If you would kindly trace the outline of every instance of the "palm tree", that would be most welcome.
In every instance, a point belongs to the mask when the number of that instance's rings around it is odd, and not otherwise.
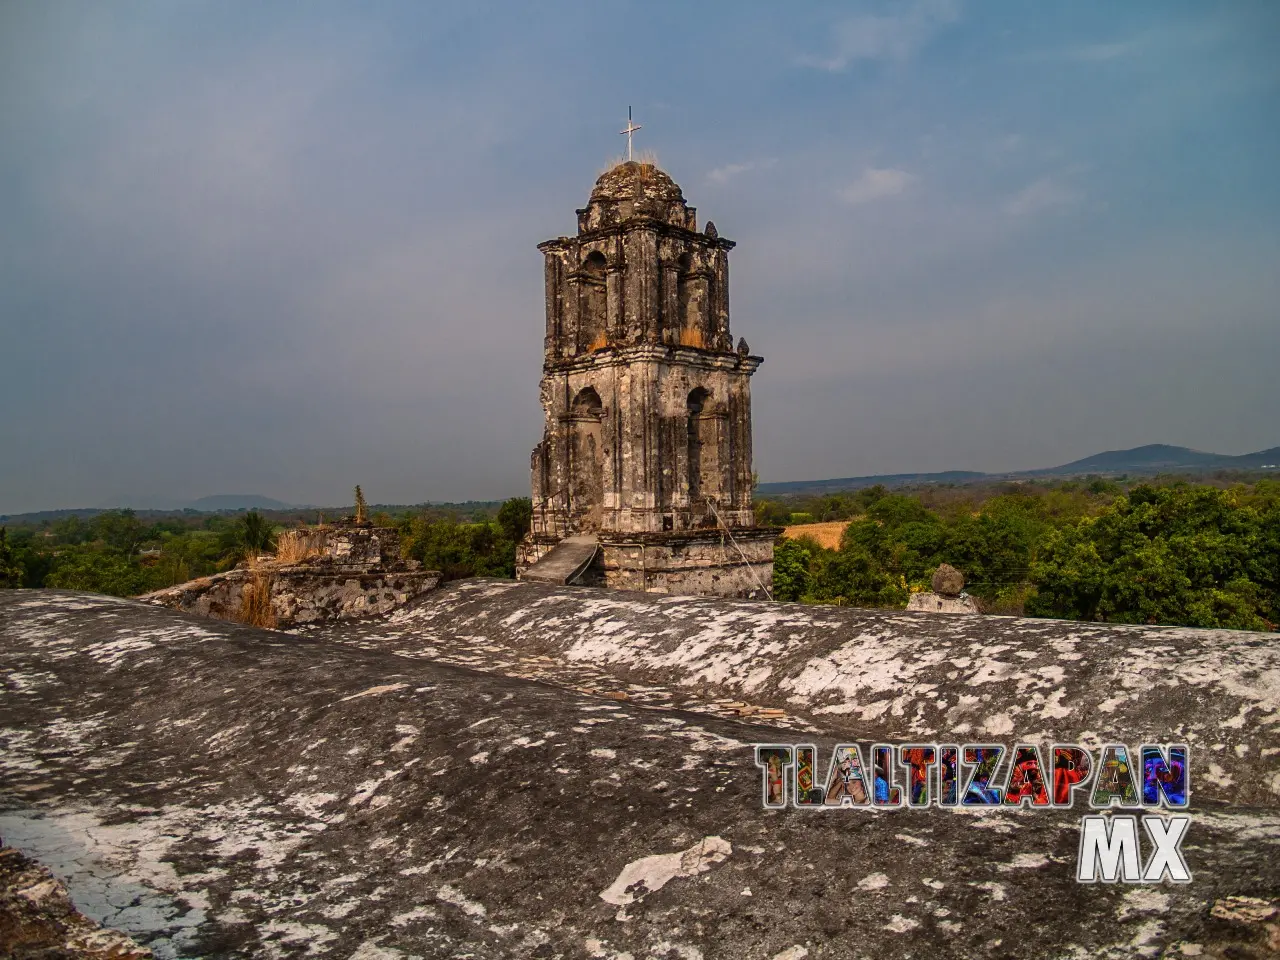
[[[242,517],[237,526],[236,537],[241,556],[249,556],[268,552],[273,549],[273,526],[268,519],[256,510],[250,510]]]

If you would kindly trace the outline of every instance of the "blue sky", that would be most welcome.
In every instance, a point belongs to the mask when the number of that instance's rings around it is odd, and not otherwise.
[[[595,177],[620,150],[628,104],[644,128],[636,137],[737,247],[731,259],[732,328],[767,359],[755,379],[756,467],[766,481],[944,469],[1010,470],[1051,465],[1102,450],[1160,441],[1237,454],[1278,444],[1280,329],[1280,6],[1272,3],[517,4],[158,2],[0,4],[0,441],[0,512],[251,491],[294,502],[341,503],[357,481],[376,502],[503,497],[527,492],[529,451],[540,435],[541,240],[571,232]]]

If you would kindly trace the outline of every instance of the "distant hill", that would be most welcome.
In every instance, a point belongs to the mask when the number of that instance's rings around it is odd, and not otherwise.
[[[939,473],[928,473],[879,475],[811,481],[796,481],[765,483],[759,484],[758,489],[763,494],[786,495],[816,495],[860,489],[878,484],[889,486],[935,483],[960,484],[986,478],[987,474],[970,471],[948,471]]]
[[[1221,470],[1252,470],[1275,469],[1280,477],[1280,447],[1237,456],[1198,451],[1189,448],[1162,444],[1152,444],[1126,450],[1108,451],[1055,467],[1009,473],[992,474],[968,471],[864,476],[823,480],[761,483],[758,489],[763,495],[817,495],[860,489],[878,484],[889,486],[932,484],[960,484],[984,480],[1086,476],[1151,476],[1163,473],[1203,473]]]
[[[1239,458],[1198,451],[1183,447],[1160,444],[1152,444],[1126,450],[1104,452],[1056,467],[1026,472],[1033,475],[1062,475],[1172,472],[1183,470],[1195,470],[1216,469],[1226,467],[1225,461],[1238,460]]]
[[[255,509],[262,510],[282,510],[289,509],[291,505],[268,497],[250,494],[223,494],[203,497],[185,504],[184,508],[198,511],[245,510]]]
[[[142,515],[159,515],[177,513],[187,510],[202,512],[234,511],[255,509],[264,510],[292,510],[293,506],[271,498],[249,494],[233,494],[208,496],[192,501],[185,501],[159,496],[130,496],[111,499],[96,507],[74,508],[39,511],[17,514],[0,515],[0,520],[30,523],[39,523],[46,520],[54,521],[74,515],[86,519],[110,510],[131,509]]]

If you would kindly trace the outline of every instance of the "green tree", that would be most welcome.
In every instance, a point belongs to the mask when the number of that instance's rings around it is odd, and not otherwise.
[[[993,599],[1016,590],[1029,580],[1031,562],[1037,545],[1047,531],[1046,524],[1038,518],[1039,503],[1030,497],[995,497],[986,503],[978,517],[960,516],[948,528],[945,544],[936,559],[953,564],[965,575],[968,592],[985,599]]]
[[[1116,622],[1179,624],[1195,626],[1265,629],[1274,624],[1277,596],[1273,571],[1280,567],[1280,544],[1272,532],[1270,513],[1240,506],[1232,491],[1176,484],[1162,487],[1142,484],[1119,496],[1103,514],[1046,537],[1031,570],[1037,593],[1026,609],[1034,615],[1078,617]]]
[[[89,546],[67,548],[59,553],[52,572],[45,577],[45,585],[49,587],[87,591],[122,596],[135,596],[149,591],[154,586],[144,568],[116,551]]]
[[[219,533],[221,553],[225,561],[232,563],[240,561],[246,557],[269,552],[274,548],[273,526],[267,518],[256,510],[250,510],[228,525],[222,527]]]
[[[0,526],[0,588],[15,588],[23,585],[26,570],[8,540],[7,529]]]
[[[800,600],[807,594],[810,580],[809,570],[815,548],[820,549],[810,538],[793,539],[784,536],[775,543],[772,588],[774,600],[795,602]]]
[[[905,605],[908,592],[905,580],[888,572],[872,553],[855,542],[843,544],[839,551],[821,551],[814,559],[809,590],[804,599],[813,602],[869,607],[889,607]]]
[[[147,531],[132,509],[109,510],[95,516],[89,525],[90,537],[103,543],[107,548],[116,552],[127,558],[132,558],[147,538]]]
[[[791,513],[790,509],[777,501],[766,499],[756,500],[753,506],[756,523],[762,526],[785,526],[789,524],[791,519]]]
[[[531,529],[532,515],[532,502],[530,497],[510,498],[502,504],[497,513],[496,520],[505,538],[517,545]]]
[[[70,545],[80,544],[89,539],[89,526],[77,515],[73,514],[51,524],[51,531],[59,544]]]

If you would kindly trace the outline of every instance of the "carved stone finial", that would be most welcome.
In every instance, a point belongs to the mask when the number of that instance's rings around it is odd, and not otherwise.
[[[705,235],[713,239],[718,238],[718,231],[713,222],[709,220],[706,224],[704,230]]]
[[[964,583],[963,575],[955,568],[943,562],[934,573],[931,582],[934,593],[946,597],[958,597],[963,589]]]
[[[737,352],[739,355],[744,357],[749,355],[749,347],[745,339],[740,337],[737,347]]]

